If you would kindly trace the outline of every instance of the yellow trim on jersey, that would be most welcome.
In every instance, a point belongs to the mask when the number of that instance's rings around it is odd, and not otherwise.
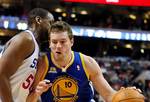
[[[85,62],[83,56],[83,54],[81,53],[79,53],[81,60],[81,62],[83,66],[83,68],[85,72],[88,79],[89,81],[89,74],[85,66]]]
[[[74,60],[74,52],[72,50],[71,55],[72,53],[72,58],[70,62],[65,68],[66,69],[71,65],[73,64]]]
[[[42,77],[42,80],[46,78],[45,77],[47,73],[49,68],[49,64],[48,57],[47,55],[44,55],[44,61],[46,65],[46,67],[44,69],[44,73]]]
[[[74,60],[74,52],[72,50],[71,54],[72,54],[71,62],[70,60],[69,64],[64,67],[62,67],[56,63],[56,62],[52,53],[51,51],[51,57],[53,64],[54,64],[59,68],[65,71],[68,70],[66,69],[70,67],[68,66],[71,66],[73,64]]]

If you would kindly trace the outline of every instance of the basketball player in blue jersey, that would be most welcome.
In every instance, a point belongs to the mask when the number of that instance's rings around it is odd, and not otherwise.
[[[16,35],[11,39],[7,42],[1,54],[0,55],[0,102],[26,102],[30,87],[32,85],[36,71],[36,67],[39,54],[39,49],[40,41],[42,40],[46,40],[48,34],[48,30],[50,26],[54,19],[51,13],[44,9],[40,8],[36,8],[32,10],[31,10],[29,14],[28,21],[28,30],[23,31]]]
[[[104,78],[102,74],[102,72],[98,64],[94,59],[89,56],[86,55],[79,52],[72,51],[72,47],[74,42],[72,31],[70,25],[65,22],[61,21],[58,21],[53,24],[52,25],[49,31],[49,46],[51,50],[45,55],[40,58],[39,66],[37,74],[34,85],[35,92],[31,94],[34,96],[34,101],[31,102],[35,102],[37,101],[39,96],[41,95],[41,98],[42,102],[94,102],[93,97],[93,90],[92,85],[96,89],[99,94],[103,97],[106,102],[110,102],[112,101],[112,97],[116,91],[112,89],[108,83]],[[51,81],[52,87],[48,88],[45,83],[45,81],[40,81],[44,79]]]

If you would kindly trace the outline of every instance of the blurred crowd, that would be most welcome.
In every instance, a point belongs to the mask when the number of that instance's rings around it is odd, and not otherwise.
[[[102,69],[103,74],[106,79],[109,83],[115,90],[119,90],[122,86],[126,87],[131,86],[135,86],[140,89],[141,89],[143,93],[145,96],[145,102],[150,102],[150,62],[148,61],[138,61],[132,60],[128,58],[96,58],[97,62],[98,62]],[[96,102],[103,102],[101,97],[99,95],[95,94],[95,96]]]

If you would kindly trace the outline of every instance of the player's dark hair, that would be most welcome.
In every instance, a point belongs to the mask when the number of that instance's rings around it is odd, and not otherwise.
[[[28,25],[30,26],[34,23],[35,17],[39,16],[40,17],[44,19],[45,18],[46,18],[49,12],[49,11],[46,10],[42,8],[35,8],[29,12],[28,17]]]

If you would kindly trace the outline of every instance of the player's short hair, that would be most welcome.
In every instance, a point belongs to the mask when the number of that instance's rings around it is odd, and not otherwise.
[[[72,39],[73,37],[73,33],[71,27],[67,22],[63,21],[56,21],[56,22],[52,24],[49,30],[49,34],[51,34],[53,32],[63,32],[67,31],[68,33],[69,38]]]
[[[47,14],[50,13],[49,11],[42,8],[35,8],[31,10],[28,15],[28,25],[30,26],[34,23],[35,17],[39,16],[40,17],[44,19],[45,18],[49,15]]]

